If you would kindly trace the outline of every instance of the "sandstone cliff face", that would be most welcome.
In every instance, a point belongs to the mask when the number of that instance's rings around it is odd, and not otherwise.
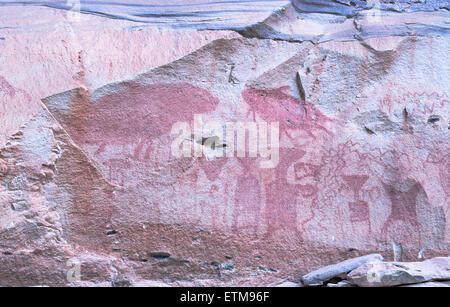
[[[232,18],[200,25],[192,16],[174,24],[169,15],[120,20],[83,14],[67,16],[67,11],[52,8],[1,6],[0,33],[0,117],[0,285],[154,285],[153,280],[173,285],[266,285],[286,278],[297,280],[311,269],[374,251],[391,260],[392,241],[402,244],[405,260],[416,260],[419,251],[422,257],[449,256],[449,120],[450,67],[446,56],[450,50],[448,2],[378,1],[378,6],[367,6],[364,1],[318,1],[312,6],[309,1],[292,1],[261,1],[262,11],[240,25]],[[225,130],[237,123],[247,124],[249,143],[257,146],[232,157],[225,154],[240,146]],[[113,6],[102,5],[97,13],[107,10],[129,14]],[[25,14],[41,18],[23,24]],[[189,148],[189,154],[176,155],[180,148]],[[267,142],[272,155],[262,155]],[[240,5],[235,10],[249,16]],[[161,21],[162,28],[155,28],[155,20]],[[80,274],[70,275],[80,267]]]

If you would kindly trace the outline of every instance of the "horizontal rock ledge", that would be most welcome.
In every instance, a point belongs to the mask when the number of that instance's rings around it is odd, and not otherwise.
[[[324,267],[310,273],[302,277],[302,281],[305,286],[320,285],[329,280],[335,277],[341,277],[345,278],[345,274],[369,262],[379,261],[383,261],[383,257],[378,254],[371,254],[351,259],[335,264]]]

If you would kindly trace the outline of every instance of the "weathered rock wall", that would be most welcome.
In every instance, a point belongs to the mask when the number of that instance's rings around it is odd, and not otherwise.
[[[437,2],[428,1],[425,6],[407,9],[402,1],[394,19],[386,15],[384,31],[374,31],[373,20],[359,13],[331,26],[329,17],[318,18],[314,11],[298,10],[305,2],[296,1],[288,6],[236,33],[228,32],[195,32],[191,30],[157,30],[144,25],[139,33],[120,28],[129,21],[108,21],[113,29],[77,23],[84,31],[66,32],[58,27],[52,36],[51,53],[36,47],[47,38],[18,33],[11,45],[12,29],[0,29],[7,57],[16,61],[4,62],[1,83],[3,137],[9,140],[0,152],[0,285],[70,284],[66,276],[68,259],[80,263],[83,283],[71,284],[126,285],[154,279],[176,285],[262,285],[286,278],[297,279],[309,270],[353,256],[375,251],[390,260],[392,241],[402,245],[406,261],[416,260],[419,251],[422,257],[449,256],[449,115],[448,10]],[[225,155],[240,145],[224,130],[238,123],[248,124],[250,144],[256,144],[256,156],[247,150],[239,157]],[[69,32],[81,39],[78,47],[61,54]],[[272,145],[272,156],[263,156],[264,138]],[[423,18],[418,28],[407,26],[411,16]],[[112,62],[107,42],[119,44]],[[24,38],[30,51],[14,54]],[[263,128],[273,123],[278,127],[267,137]],[[188,156],[176,156],[182,146],[190,149]],[[181,36],[191,43],[174,49]],[[159,55],[157,60],[147,60],[148,50]],[[33,62],[37,69],[16,65]],[[51,13],[58,17],[61,11],[41,9]],[[46,34],[50,25],[40,25]],[[100,17],[82,16],[92,21]],[[315,25],[310,31],[304,24]]]

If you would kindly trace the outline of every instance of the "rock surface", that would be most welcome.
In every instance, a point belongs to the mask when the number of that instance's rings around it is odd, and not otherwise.
[[[141,22],[154,26],[165,26],[175,28],[218,29],[239,29],[263,20],[270,16],[273,12],[284,7],[291,2],[287,0],[257,0],[235,1],[197,0],[111,0],[107,1],[99,0],[82,0],[78,1],[56,0],[44,1],[36,0],[28,3],[34,5],[42,5],[54,8],[62,9],[74,12],[79,12],[104,16],[110,18]],[[0,4],[23,3],[21,0],[0,0]]]
[[[450,257],[440,257],[420,262],[412,262],[408,263],[400,262],[390,262],[368,263],[354,270],[348,274],[348,281],[361,287],[388,287],[412,284],[420,284],[432,281],[450,281]]]
[[[385,2],[377,6],[366,7],[367,2],[358,2],[364,6],[354,6],[338,1],[325,0],[321,1],[300,1],[293,1],[293,5],[286,6],[263,21],[240,30],[240,33],[247,37],[268,38],[302,42],[303,41],[320,42],[337,41],[360,40],[390,36],[417,36],[444,35],[449,33],[450,27],[448,21],[449,1],[431,1],[419,4],[394,1]],[[374,4],[381,1],[373,1]]]
[[[443,282],[428,282],[416,284],[404,285],[400,287],[434,287],[432,288],[439,287],[450,287],[450,281],[445,281]]]
[[[300,284],[288,281],[284,282],[280,284],[278,284],[274,287],[282,287],[286,288],[297,287],[302,287],[302,285]]]
[[[236,34],[226,31],[197,31],[193,29],[176,30],[147,27],[145,23],[116,20],[90,15],[78,14],[76,18],[65,11],[42,7],[0,6],[0,93],[0,111],[1,121],[0,147],[4,146],[9,136],[15,132],[42,108],[40,99],[74,88],[80,87],[91,89],[119,80],[129,79],[152,68],[166,64],[180,58],[217,39],[236,36]]]
[[[142,281],[138,281],[133,284],[133,287],[170,287],[170,285],[164,283],[159,281],[144,280]]]
[[[338,277],[344,279],[346,278],[347,273],[369,262],[380,262],[384,260],[382,256],[377,254],[373,254],[347,260],[333,265],[330,265],[309,273],[301,278],[304,285],[321,285],[326,282],[335,277]]]
[[[329,283],[328,282],[327,287],[336,288],[340,288],[355,287],[355,285],[348,281],[344,280],[337,283]]]
[[[420,250],[427,257],[447,256],[450,249],[450,196],[448,131],[450,110],[448,4],[440,1],[381,1],[381,24],[372,18],[362,1],[319,1],[308,7],[309,1],[273,1],[272,7],[262,0],[263,10],[236,27],[236,19],[218,18],[219,28],[231,31],[196,31],[202,28],[189,21],[176,26],[166,14],[159,29],[154,24],[85,14],[68,16],[65,10],[33,6],[0,6],[0,286],[70,285],[103,286],[164,285],[179,286],[267,285],[301,276],[315,268],[376,251],[391,260],[392,241],[402,244],[404,261],[415,261]],[[448,261],[438,258],[404,268],[382,263],[395,277],[381,282],[394,285],[397,272],[404,281],[423,282],[445,276]],[[256,124],[260,141],[256,158],[251,151],[234,158],[216,156],[238,145],[223,133],[230,123]],[[352,272],[355,282],[367,286],[367,276],[359,274],[368,264]],[[201,151],[199,156],[183,156],[174,144]],[[279,125],[264,141],[264,123]],[[274,149],[268,157],[262,149],[269,140]],[[98,5],[98,14],[104,8],[118,11],[116,6]],[[196,134],[200,122],[213,124]]]
[[[381,11],[409,12],[420,11],[434,11],[442,9],[450,9],[450,5],[448,1],[444,0],[426,0],[422,1],[408,0],[395,1],[387,0],[379,0],[373,1],[357,0],[353,1],[347,0],[317,0],[313,1],[305,0],[293,0],[293,3],[297,10],[308,13],[324,13],[348,16],[353,16],[364,10],[377,9]]]

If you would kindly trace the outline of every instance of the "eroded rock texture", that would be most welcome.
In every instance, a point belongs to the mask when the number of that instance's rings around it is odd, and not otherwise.
[[[269,285],[285,279],[297,281],[308,271],[352,257],[373,252],[392,260],[391,242],[402,244],[405,261],[448,255],[450,230],[449,223],[449,65],[448,2],[442,1],[409,2],[405,1],[381,1],[375,12],[362,1],[319,1],[313,6],[307,2],[259,1],[265,12],[242,24],[220,18],[220,31],[196,31],[207,28],[189,20],[176,29],[165,14],[159,30],[150,21],[115,20],[85,14],[67,19],[65,10],[36,7],[3,6],[0,23],[0,104],[1,123],[0,180],[0,285],[96,285],[100,286],[163,285]],[[239,122],[258,127],[256,136],[258,153],[245,152],[239,157],[219,156],[237,145],[224,129]],[[265,124],[277,123],[278,130],[264,140],[270,144],[280,143],[272,153],[273,167],[261,167],[269,159],[261,155]],[[39,13],[43,21],[22,28],[17,15]],[[200,156],[174,154],[174,143],[202,152]],[[101,5],[105,9],[118,10],[116,6]],[[181,124],[186,131],[173,130]],[[194,129],[203,125],[203,134]]]
[[[448,257],[438,257],[421,262],[403,263],[399,262],[387,263],[381,263],[383,262],[366,264],[353,271],[348,275],[348,279],[359,286],[364,287],[388,287],[402,285],[426,283],[434,281],[441,281],[447,284],[450,277],[450,263]]]

